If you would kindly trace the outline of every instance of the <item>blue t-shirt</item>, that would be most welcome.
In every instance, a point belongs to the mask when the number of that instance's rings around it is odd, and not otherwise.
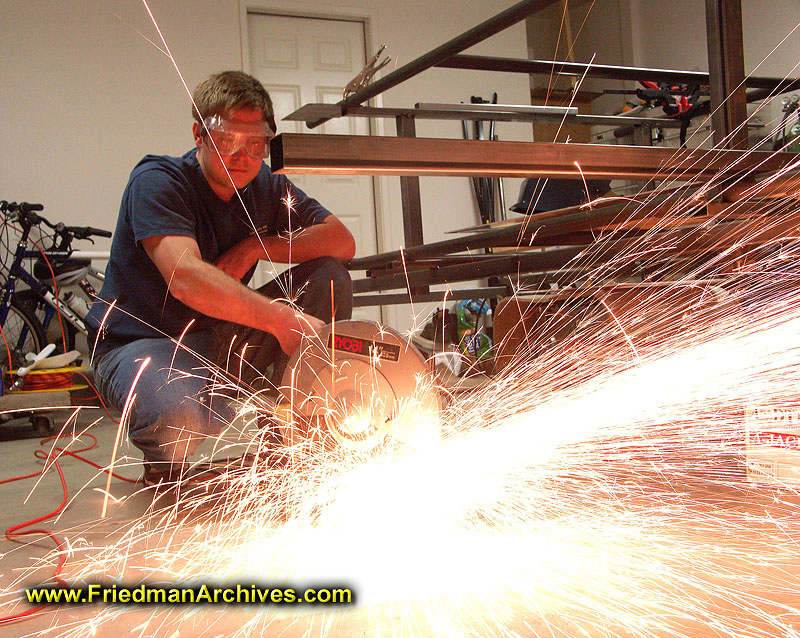
[[[169,336],[178,337],[193,319],[192,331],[206,327],[212,319],[190,308],[169,294],[166,282],[140,243],[148,237],[175,235],[195,238],[204,261],[213,262],[225,251],[256,232],[262,235],[274,235],[319,223],[331,213],[296,187],[284,175],[274,175],[265,164],[254,180],[239,192],[245,208],[236,196],[226,203],[214,193],[203,174],[194,149],[181,157],[147,155],[133,170],[123,195],[104,284],[85,321],[92,331],[97,331],[110,303],[116,300],[115,307],[105,321],[103,335],[97,347],[98,354],[136,339]],[[290,214],[284,201],[291,192],[292,210]],[[246,284],[252,275],[253,268],[242,281]]]

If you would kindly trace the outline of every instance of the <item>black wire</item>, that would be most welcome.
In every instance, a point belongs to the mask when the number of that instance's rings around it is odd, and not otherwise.
[[[2,223],[2,231],[0,231],[0,250],[2,253],[2,273],[4,278],[3,285],[6,283],[10,267],[10,263],[13,259],[13,253],[10,240],[10,225],[7,219],[5,217]]]

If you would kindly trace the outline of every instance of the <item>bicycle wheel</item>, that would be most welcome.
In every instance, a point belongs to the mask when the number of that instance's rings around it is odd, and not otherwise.
[[[13,299],[33,313],[42,328],[45,337],[44,344],[54,343],[56,347],[54,354],[70,351],[74,349],[76,340],[76,329],[62,317],[64,335],[63,336],[58,318],[54,313],[49,322],[45,323],[46,312],[50,307],[41,297],[31,290],[27,289],[15,293]],[[66,336],[66,344],[62,337]]]
[[[19,303],[16,298],[12,298],[8,315],[2,329],[3,336],[11,354],[11,367],[16,370],[21,365],[25,365],[27,353],[39,353],[46,344],[43,328],[31,310],[24,305]],[[1,353],[2,369],[7,370],[9,366],[8,351],[4,348]]]

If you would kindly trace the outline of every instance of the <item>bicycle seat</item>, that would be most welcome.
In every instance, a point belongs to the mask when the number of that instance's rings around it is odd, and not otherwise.
[[[91,259],[69,259],[69,260],[53,265],[53,271],[58,286],[69,285],[84,278],[88,273],[91,263]],[[52,286],[53,284],[53,279],[50,268],[44,260],[40,258],[34,262],[33,269],[33,274],[42,284]]]

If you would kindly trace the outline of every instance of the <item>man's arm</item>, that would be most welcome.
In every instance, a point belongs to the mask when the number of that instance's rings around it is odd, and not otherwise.
[[[355,253],[355,240],[344,224],[334,216],[330,215],[317,224],[312,225],[292,234],[291,238],[272,236],[251,237],[234,246],[219,257],[213,264],[235,279],[241,280],[258,261],[263,259],[278,263],[302,263],[320,257],[332,257],[343,260],[351,259]]]
[[[289,355],[298,347],[302,334],[318,330],[324,324],[321,320],[293,309],[287,305],[268,298],[250,289],[215,266],[203,261],[196,241],[192,237],[178,236],[159,236],[143,239],[142,244],[146,252],[166,281],[171,294],[184,304],[205,315],[245,325],[271,333],[277,338],[283,351]]]

